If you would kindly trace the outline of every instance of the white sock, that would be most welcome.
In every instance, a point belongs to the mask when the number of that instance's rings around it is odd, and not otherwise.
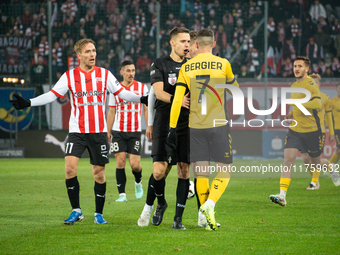
[[[215,202],[212,200],[211,199],[207,199],[207,203],[212,207],[213,210],[215,206]]]
[[[95,216],[98,215],[103,215],[95,212],[94,216],[95,214]]]
[[[135,182],[136,185],[141,184],[142,181],[138,182],[140,183]]]
[[[153,208],[153,204],[152,206],[145,204],[144,209],[143,207],[143,211],[145,211],[152,212]]]
[[[315,182],[311,182],[311,183],[315,188],[316,184]]]
[[[126,193],[119,193],[119,195],[127,196],[126,195]]]
[[[286,197],[286,191],[284,190],[280,190],[280,195],[284,195],[282,196]]]
[[[76,208],[72,210],[76,212],[78,213],[81,213],[81,209],[80,208]]]

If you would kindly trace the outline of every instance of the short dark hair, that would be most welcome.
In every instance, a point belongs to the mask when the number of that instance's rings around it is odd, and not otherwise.
[[[198,31],[194,30],[192,30],[189,32],[190,38],[190,40],[194,41],[195,40],[196,40],[197,35]]]
[[[307,67],[309,67],[311,62],[310,59],[304,56],[297,56],[295,60],[295,61],[298,60],[302,60]]]
[[[133,62],[129,60],[126,60],[122,62],[121,65],[120,69],[122,69],[126,66],[129,65],[133,65],[134,63]]]
[[[199,46],[213,45],[214,41],[214,32],[210,29],[206,28],[201,30],[197,33],[197,37],[196,40]]]
[[[174,37],[181,33],[185,33],[189,34],[190,33],[189,29],[180,27],[177,27],[173,28],[170,32],[170,38],[173,39],[173,37]]]

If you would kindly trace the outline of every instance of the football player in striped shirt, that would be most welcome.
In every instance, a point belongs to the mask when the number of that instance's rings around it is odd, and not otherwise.
[[[115,156],[116,160],[116,178],[119,195],[119,197],[115,202],[123,202],[127,201],[125,190],[126,182],[125,163],[126,165],[126,152],[128,155],[129,163],[132,169],[132,172],[135,178],[135,195],[137,199],[141,199],[143,195],[142,180],[142,168],[140,164],[141,138],[141,129],[142,125],[141,121],[142,105],[141,103],[128,102],[116,95],[110,94],[109,99],[109,112],[107,118],[107,122],[108,130],[112,130],[108,134],[109,141],[111,141],[111,149]],[[147,95],[148,89],[146,85],[133,79],[135,76],[135,66],[132,61],[124,61],[121,65],[120,73],[123,77],[123,81],[120,83],[123,88],[138,95]],[[148,110],[146,106],[144,106],[144,118],[147,123],[148,117]]]
[[[122,98],[129,101],[147,103],[147,97],[141,96],[123,89],[117,80],[108,70],[95,66],[96,58],[96,49],[94,41],[90,39],[81,39],[75,45],[75,50],[80,61],[79,67],[66,71],[50,91],[32,99],[25,99],[20,96],[15,94],[16,100],[9,100],[17,110],[23,109],[27,107],[44,105],[64,96],[69,90],[71,101],[71,113],[69,123],[69,131],[68,138],[65,145],[65,172],[67,193],[73,210],[69,217],[63,222],[66,226],[82,220],[84,218],[79,201],[79,183],[77,177],[77,167],[79,160],[86,149],[89,151],[93,176],[95,181],[94,185],[95,201],[95,215],[94,220],[96,224],[105,224],[106,222],[102,214],[105,201],[106,186],[105,171],[105,164],[109,163],[109,146],[107,136],[107,130],[105,109],[106,91],[118,95]]]

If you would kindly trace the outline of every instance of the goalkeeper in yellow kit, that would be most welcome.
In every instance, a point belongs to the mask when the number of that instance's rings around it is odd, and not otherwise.
[[[173,102],[170,115],[170,128],[167,141],[168,145],[173,149],[177,147],[176,127],[181,108],[181,104],[187,88],[190,90],[190,113],[189,117],[190,137],[190,160],[195,175],[196,193],[199,199],[200,205],[200,212],[204,214],[208,223],[207,230],[216,230],[216,222],[214,216],[214,208],[216,203],[223,193],[230,179],[230,172],[228,171],[231,167],[232,159],[231,139],[227,122],[227,115],[225,95],[227,89],[215,85],[222,84],[230,84],[239,87],[234,77],[229,61],[213,55],[212,50],[216,43],[214,40],[214,32],[210,29],[204,29],[198,32],[196,40],[198,51],[198,55],[194,58],[183,64],[180,70]],[[209,168],[211,160],[217,163],[215,167],[217,174],[211,185],[211,189],[209,189],[209,176],[212,168]],[[216,124],[215,120],[222,120],[226,120],[220,124]]]

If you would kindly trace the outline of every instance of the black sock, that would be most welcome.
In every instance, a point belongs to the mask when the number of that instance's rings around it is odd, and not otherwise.
[[[196,187],[197,183],[197,179],[195,177],[194,182],[195,192],[196,196],[195,196],[197,201],[198,211],[199,211],[201,204],[200,205],[199,195],[198,197],[197,193],[198,195]]]
[[[74,177],[70,179],[66,179],[65,184],[66,182],[67,191],[69,199],[70,202],[73,209],[80,208],[79,201],[79,192],[80,188],[79,183],[77,179],[77,176]]]
[[[146,204],[152,206],[156,197],[154,187],[154,178],[152,173],[149,179],[147,194],[146,199]]]
[[[160,205],[164,205],[165,203],[165,196],[164,192],[165,188],[165,179],[164,177],[159,180],[154,180],[154,188],[155,194],[158,200],[158,204]]]
[[[105,201],[106,186],[106,182],[102,184],[95,182],[94,188],[95,198],[96,211],[94,212],[102,214],[103,213],[103,209]]]
[[[135,178],[135,182],[138,183],[142,182],[141,181],[142,175],[142,168],[140,172],[138,172],[132,171],[133,174]]]
[[[120,193],[125,193],[126,179],[126,177],[125,168],[116,168],[116,179],[118,191]]]
[[[178,217],[182,218],[183,213],[184,211],[188,193],[189,189],[189,179],[182,179],[178,178],[178,181],[176,193],[176,209],[175,218]]]

